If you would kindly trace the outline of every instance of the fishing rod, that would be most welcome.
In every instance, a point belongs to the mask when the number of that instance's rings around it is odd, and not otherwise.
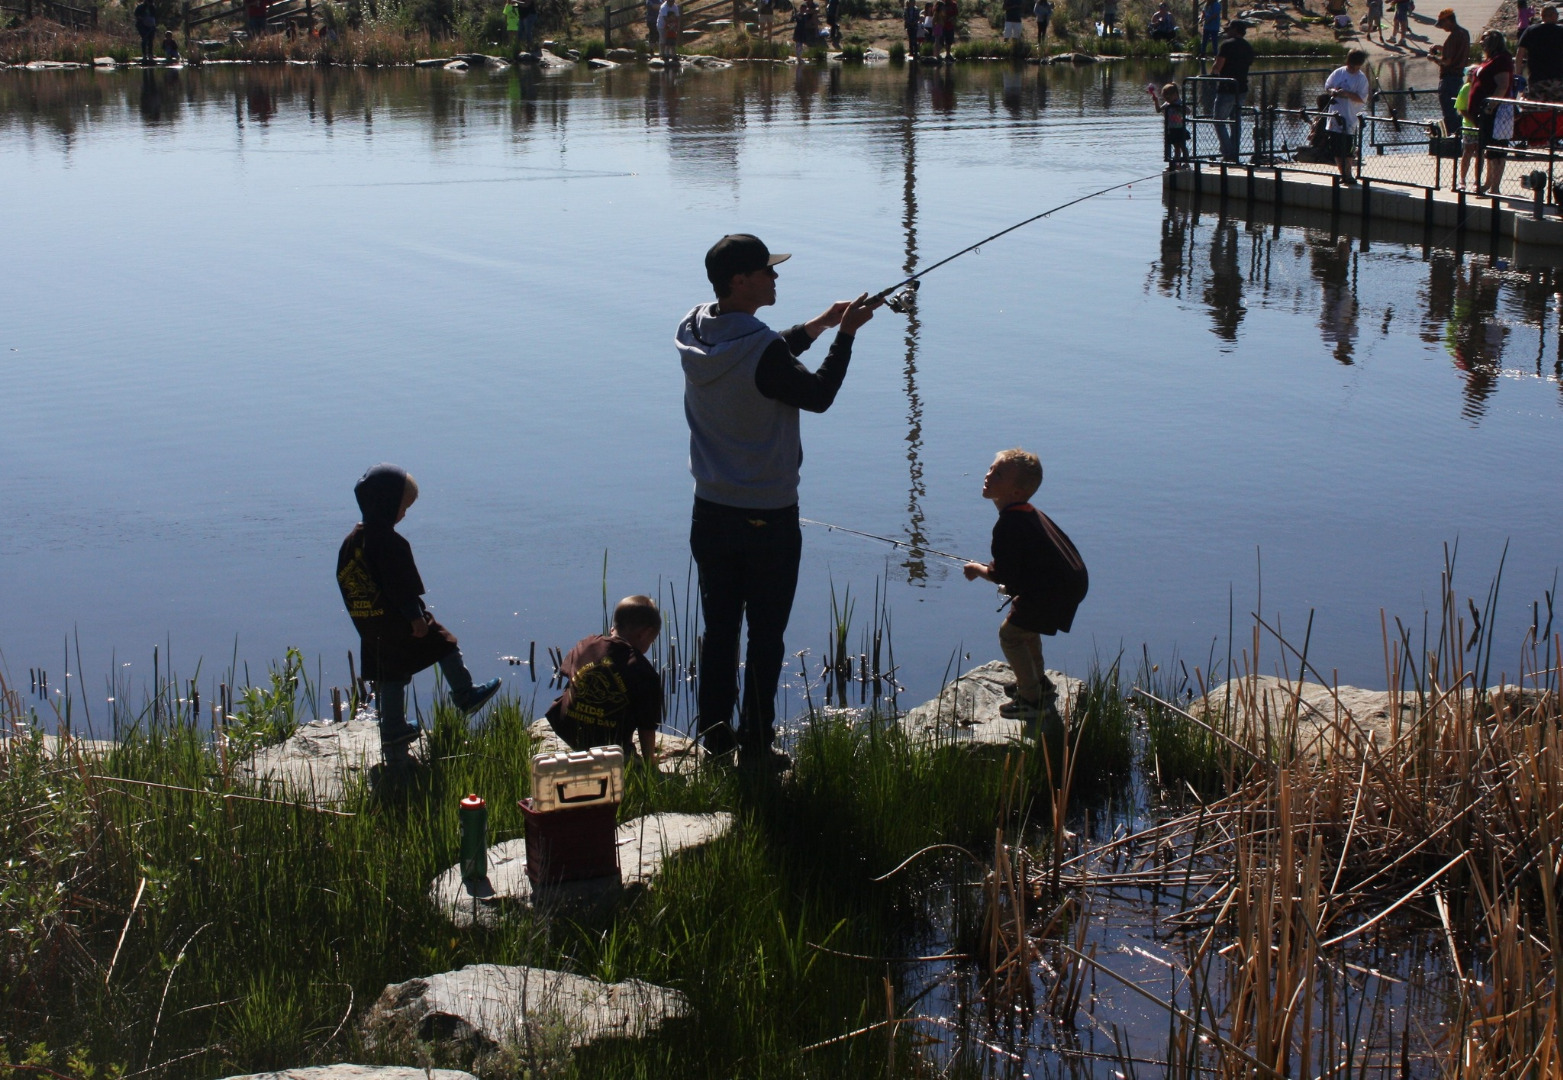
[[[822,527],[830,531],[840,531],[850,535],[885,543],[898,548],[905,548],[915,552],[934,555],[963,564],[972,561],[958,555],[926,547],[906,541],[857,530],[825,522],[799,517],[800,523]]]
[[[1007,227],[917,272],[872,296],[871,302],[885,301],[893,311],[904,314],[909,297],[919,286],[922,277],[956,259],[1025,226],[1080,203],[1161,176],[1161,171],[1140,178],[1119,183],[1073,199]],[[890,295],[902,289],[906,290],[894,296]]]

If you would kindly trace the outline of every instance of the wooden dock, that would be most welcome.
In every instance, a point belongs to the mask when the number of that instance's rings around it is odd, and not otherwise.
[[[1164,195],[1195,195],[1240,204],[1293,208],[1325,214],[1334,219],[1355,219],[1359,224],[1392,222],[1471,240],[1482,239],[1495,249],[1510,242],[1515,249],[1532,249],[1530,261],[1563,262],[1563,214],[1559,208],[1509,196],[1492,196],[1396,185],[1369,180],[1357,185],[1343,185],[1332,168],[1289,165],[1283,168],[1205,163],[1198,169],[1164,173]]]

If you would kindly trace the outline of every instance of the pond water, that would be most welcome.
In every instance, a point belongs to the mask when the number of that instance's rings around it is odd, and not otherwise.
[[[90,688],[117,662],[144,677],[156,645],[184,676],[272,660],[293,644],[339,684],[354,640],[332,581],[337,544],[357,516],[350,489],[366,465],[392,459],[417,476],[423,495],[405,523],[437,611],[483,676],[502,670],[525,696],[527,643],[566,645],[600,625],[602,599],[639,591],[687,594],[690,485],[674,325],[709,294],[700,257],[721,233],[751,230],[795,257],[782,268],[774,325],[795,322],[1055,204],[1159,169],[1160,132],[1142,89],[1174,69],[1123,64],[1067,71],[994,65],[935,71],[888,67],[474,74],[217,68],[153,73],[0,73],[0,160],[10,272],[0,296],[0,648],[12,686],[33,666],[85,670]],[[1036,500],[1072,535],[1091,569],[1092,589],[1070,635],[1048,643],[1048,663],[1078,671],[1121,652],[1204,666],[1256,609],[1299,637],[1313,610],[1312,659],[1347,682],[1383,685],[1380,608],[1413,621],[1437,602],[1445,544],[1459,541],[1459,590],[1482,599],[1507,544],[1496,668],[1507,670],[1559,563],[1558,271],[1456,250],[1454,236],[1381,240],[1167,204],[1151,178],[1029,226],[929,275],[912,320],[883,311],[862,331],[844,389],[830,413],[804,419],[803,515],[957,554],[984,556],[994,513],[978,492],[993,452],[1018,443],[1041,453],[1048,477]],[[878,582],[888,606],[904,698],[931,697],[955,652],[996,656],[996,596],[945,560],[810,527],[789,649],[823,647],[832,592],[851,586],[861,626]]]

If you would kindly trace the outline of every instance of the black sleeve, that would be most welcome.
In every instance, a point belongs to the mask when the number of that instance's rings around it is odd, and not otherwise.
[[[811,372],[797,360],[788,338],[798,330],[805,339],[809,336],[800,327],[790,331],[767,348],[756,366],[755,386],[763,396],[806,411],[822,413],[831,406],[844,379],[851,357],[853,335],[838,332],[824,361],[816,371]]]

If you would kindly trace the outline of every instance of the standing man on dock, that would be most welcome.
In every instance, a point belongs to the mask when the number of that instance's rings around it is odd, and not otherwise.
[[[1327,78],[1324,85],[1326,94],[1331,98],[1328,127],[1331,137],[1335,159],[1344,185],[1355,185],[1357,180],[1352,171],[1352,161],[1355,156],[1356,136],[1360,114],[1365,106],[1370,88],[1368,76],[1362,69],[1368,58],[1366,51],[1355,49],[1348,52],[1346,65],[1335,70]]]
[[[1541,22],[1532,24],[1520,37],[1516,54],[1516,68],[1523,67],[1528,75],[1526,97],[1531,100],[1557,103],[1563,101],[1563,25],[1559,24],[1558,5],[1549,3],[1541,9]]]
[[[865,294],[852,301],[838,301],[817,317],[779,334],[756,318],[758,309],[776,303],[776,265],[791,256],[772,253],[755,235],[736,234],[723,237],[705,255],[706,272],[717,300],[695,307],[680,323],[675,338],[685,377],[685,411],[690,430],[690,468],[696,483],[690,542],[697,568],[705,630],[700,653],[696,729],[709,753],[720,756],[738,749],[741,765],[780,771],[791,762],[773,747],[776,692],[784,657],[784,635],[794,597],[801,554],[798,489],[801,453],[799,409],[821,413],[831,406],[846,374],[855,333],[880,304]],[[839,327],[825,361],[812,373],[797,360],[826,329]],[[748,635],[743,693],[736,739],[730,721],[738,697],[739,637],[747,619]]]
[[[1439,64],[1438,100],[1444,121],[1446,135],[1457,135],[1462,129],[1462,119],[1453,104],[1465,77],[1465,69],[1469,61],[1471,40],[1469,32],[1458,24],[1453,8],[1444,8],[1439,12],[1435,25],[1447,33],[1444,43],[1430,48],[1429,56]]]
[[[1217,122],[1216,131],[1222,157],[1229,162],[1238,162],[1241,143],[1241,112],[1248,87],[1248,71],[1255,57],[1255,50],[1246,40],[1246,32],[1250,24],[1241,18],[1229,21],[1225,38],[1218,48],[1211,72],[1213,76],[1220,76],[1222,80],[1216,84],[1212,113]]]

